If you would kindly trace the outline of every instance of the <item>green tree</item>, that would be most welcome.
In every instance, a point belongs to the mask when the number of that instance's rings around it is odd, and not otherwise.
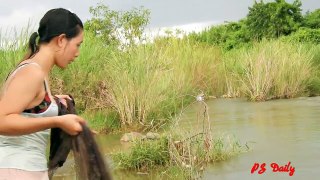
[[[225,24],[214,26],[206,30],[199,33],[192,33],[188,36],[191,38],[201,42],[207,42],[205,43],[221,46],[223,49],[228,50],[235,48],[240,47],[245,43],[246,43],[251,39],[249,39],[247,30],[246,25],[244,20],[240,20],[239,22],[228,22]]]
[[[307,12],[305,16],[304,17],[303,26],[309,28],[313,29],[317,29],[320,28],[320,9],[316,9],[316,10],[310,13],[311,12]]]
[[[257,39],[259,40],[263,38],[275,38],[279,37],[283,35],[288,35],[297,30],[300,26],[302,22],[303,18],[301,12],[301,4],[300,0],[295,0],[292,4],[288,3],[284,0],[275,0],[275,2],[270,2],[266,3],[262,0],[259,2],[255,2],[253,6],[249,7],[249,11],[246,22],[248,28],[249,34],[252,39]]]
[[[93,32],[107,44],[120,45],[118,44],[133,45],[137,41],[142,40],[144,30],[146,26],[149,22],[150,14],[149,10],[142,8],[144,7],[136,8],[132,9],[134,10],[126,11],[118,11],[112,10],[107,6],[101,3],[94,7],[90,7],[89,11],[93,16],[93,18],[87,21],[85,25],[86,30]]]

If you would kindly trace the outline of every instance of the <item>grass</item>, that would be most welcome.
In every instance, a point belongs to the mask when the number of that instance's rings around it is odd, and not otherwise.
[[[26,29],[21,30],[21,32],[17,32],[14,29],[4,32],[0,30],[0,64],[1,62],[0,69],[0,83],[3,84],[5,79],[7,76],[9,72],[11,72],[18,62],[20,62],[24,56],[26,52],[26,48],[23,43],[27,41],[27,34],[29,30],[28,28]],[[11,31],[15,34],[16,38],[10,38]]]
[[[115,132],[120,129],[120,124],[118,120],[117,113],[113,112],[109,112],[107,113],[104,111],[94,111],[96,112],[84,111],[86,112],[80,115],[88,122],[90,128],[92,128],[96,130],[97,132],[107,134],[113,132]]]
[[[149,44],[132,48],[123,53],[114,53],[106,68],[108,81],[111,85],[110,93],[111,105],[118,113],[122,125],[130,125],[134,123],[138,123],[146,129],[159,126],[168,122],[181,107],[183,103],[188,103],[188,94],[194,94],[200,91],[209,92],[213,86],[215,79],[215,70],[217,66],[219,58],[219,54],[214,47],[203,46],[183,40],[175,39],[170,39],[166,41],[159,39],[153,44]],[[203,52],[210,52],[207,55]]]
[[[168,164],[169,162],[169,153],[167,148],[168,146],[168,139],[163,137],[156,141],[135,141],[130,150],[130,153],[124,152],[122,152],[116,153],[112,155],[112,159],[117,163],[117,167],[121,169],[126,169],[140,171],[146,171],[157,166],[164,166]]]
[[[172,177],[180,173],[179,177],[184,177],[184,179],[195,179],[201,176],[208,163],[214,163],[226,160],[243,152],[246,150],[237,140],[228,136],[224,137],[217,137],[210,141],[210,148],[206,149],[207,141],[204,140],[202,135],[187,141],[181,141],[185,137],[175,136],[175,138],[170,137],[170,135],[164,135],[159,140],[149,141],[135,141],[129,151],[115,152],[111,156],[116,166],[115,165],[116,170],[126,170],[138,172],[149,173],[157,169],[162,171],[157,173],[163,177]]]
[[[276,98],[290,98],[303,95],[306,91],[311,78],[313,77],[316,71],[312,64],[312,59],[314,53],[312,49],[306,49],[303,44],[292,44],[278,40],[276,41],[263,41],[248,49],[242,49],[231,52],[229,58],[234,59],[234,57],[238,57],[236,64],[231,71],[235,81],[234,85],[238,83],[241,93],[248,97],[248,99],[255,101],[261,101]]]

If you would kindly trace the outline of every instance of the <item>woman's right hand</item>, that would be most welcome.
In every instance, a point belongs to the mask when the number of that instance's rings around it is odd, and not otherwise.
[[[57,116],[58,120],[58,122],[57,126],[67,133],[71,135],[76,135],[83,130],[81,124],[85,124],[86,123],[84,119],[81,117],[77,115],[71,114],[66,114],[68,115]]]

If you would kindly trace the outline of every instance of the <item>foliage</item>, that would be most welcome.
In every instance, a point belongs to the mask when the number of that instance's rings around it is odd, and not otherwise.
[[[198,33],[191,33],[188,37],[197,41],[219,46],[223,49],[229,51],[229,50],[252,46],[252,43],[261,41],[263,39],[276,39],[280,37],[282,38],[289,39],[300,42],[309,42],[318,43],[318,32],[316,28],[319,27],[320,21],[319,23],[320,10],[316,10],[313,12],[309,12],[303,17],[301,13],[301,3],[299,0],[295,0],[292,4],[288,3],[284,0],[275,0],[275,2],[266,2],[262,1],[258,2],[256,0],[252,7],[249,7],[249,12],[246,18],[242,19],[237,22],[229,22],[215,26]],[[291,36],[287,38],[286,36]]]
[[[275,0],[275,2],[270,2],[266,3],[261,0],[260,2],[255,2],[253,6],[249,8],[249,14],[248,12],[246,23],[248,27],[249,32],[251,39],[257,39],[259,40],[263,38],[276,38],[283,35],[288,35],[291,33],[296,31],[300,26],[302,21],[301,7],[302,3],[298,0],[295,0],[292,4],[288,3],[284,0]]]
[[[129,153],[121,152],[116,153],[112,154],[112,156],[113,160],[117,163],[117,167],[119,168],[135,170],[141,170],[145,171],[155,167],[156,166],[165,166],[169,163],[168,140],[167,138],[162,137],[162,138],[156,141],[135,141]]]
[[[284,37],[283,39],[286,39],[293,43],[300,42],[308,43],[319,44],[320,42],[320,29],[301,28],[300,28],[299,29],[299,30],[294,33],[293,33],[289,36]]]
[[[305,16],[304,15],[303,27],[311,28],[312,29],[316,29],[320,28],[320,9],[316,9],[315,11],[311,12],[307,12]]]
[[[189,35],[190,38],[201,42],[205,42],[209,44],[221,46],[223,49],[228,50],[238,47],[241,47],[244,43],[248,43],[250,39],[249,39],[245,21],[241,20],[243,21],[235,22],[229,22],[225,24],[214,26],[198,34],[197,33],[193,33]]]
[[[138,8],[134,8],[133,10],[127,11],[118,11],[112,10],[107,6],[101,3],[94,7],[90,7],[90,12],[93,16],[93,18],[86,22],[85,25],[86,30],[96,33],[97,36],[105,41],[105,44],[109,44],[120,45],[120,44],[131,45],[135,44],[135,42],[141,40],[144,30],[145,26],[149,23],[149,18],[150,12],[142,7]]]

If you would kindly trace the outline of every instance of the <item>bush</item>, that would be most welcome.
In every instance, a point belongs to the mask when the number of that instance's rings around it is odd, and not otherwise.
[[[242,21],[236,22],[229,22],[225,24],[214,26],[202,32],[198,33],[193,33],[189,35],[189,38],[201,42],[203,42],[214,45],[217,45],[221,47],[225,50],[230,50],[236,48],[242,47],[245,44],[249,42],[248,32],[245,24],[243,20]]]
[[[286,39],[292,42],[297,42],[310,43],[319,44],[320,42],[320,29],[301,28],[297,31],[289,36],[283,38]]]

